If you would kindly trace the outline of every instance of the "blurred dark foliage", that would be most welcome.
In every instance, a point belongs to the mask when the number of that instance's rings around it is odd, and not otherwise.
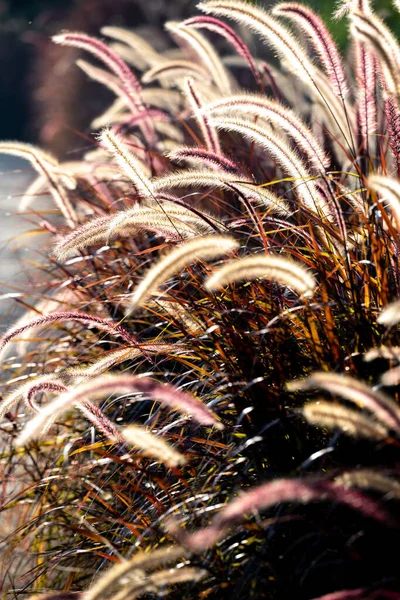
[[[15,139],[38,142],[61,155],[68,148],[79,146],[79,133],[87,123],[97,103],[101,103],[104,98],[99,92],[99,86],[94,86],[92,91],[86,77],[72,66],[78,55],[75,51],[56,47],[49,37],[63,29],[80,30],[97,36],[101,27],[106,24],[137,27],[148,24],[162,32],[162,25],[166,20],[182,18],[189,15],[193,7],[193,2],[189,0],[174,2],[134,0],[47,0],[19,2],[11,1],[0,1],[0,105],[2,113],[0,128],[0,139]],[[81,100],[91,96],[90,106]]]

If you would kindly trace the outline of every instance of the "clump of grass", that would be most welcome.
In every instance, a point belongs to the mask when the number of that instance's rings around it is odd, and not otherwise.
[[[1,576],[7,598],[36,592],[42,598],[124,599],[140,597],[204,598],[400,598],[400,582],[394,550],[399,530],[399,477],[400,409],[398,405],[399,366],[399,148],[400,45],[366,0],[346,2],[336,13],[350,22],[350,59],[346,64],[321,19],[307,7],[296,3],[277,4],[268,12],[237,0],[210,0],[199,5],[202,15],[166,26],[178,48],[160,54],[134,32],[113,27],[102,31],[116,46],[75,31],[61,33],[53,41],[91,53],[102,65],[77,61],[87,75],[116,93],[115,103],[102,115],[94,115],[93,149],[73,163],[61,163],[35,147],[4,143],[0,150],[25,154],[40,174],[23,199],[23,211],[37,190],[50,192],[61,215],[42,223],[47,258],[34,290],[26,290],[23,301],[29,312],[0,341],[3,365],[1,514],[5,527]],[[234,28],[234,23],[250,28],[265,45],[255,58]],[[220,35],[235,56],[218,54]],[[268,64],[271,49],[278,55],[279,66]]]

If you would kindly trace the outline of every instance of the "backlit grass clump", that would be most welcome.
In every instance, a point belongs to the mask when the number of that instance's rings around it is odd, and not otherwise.
[[[29,159],[38,176],[21,201],[20,211],[33,211],[36,195],[50,194],[57,214],[38,218],[48,259],[22,297],[27,313],[4,334],[0,344],[3,371],[1,479],[2,557],[0,571],[4,599],[26,597],[95,600],[172,597],[182,599],[255,598],[321,600],[400,598],[400,578],[396,550],[399,536],[400,464],[400,334],[400,45],[367,0],[347,0],[338,7],[334,18],[349,20],[349,50],[345,62],[323,22],[305,4],[278,3],[270,11],[236,0],[201,1],[194,18],[165,24],[175,46],[161,55],[132,30],[106,26],[97,40],[80,32],[61,32],[53,42],[83,50],[76,67],[115,93],[115,102],[91,123],[93,146],[79,161],[61,162],[43,150],[16,142],[0,143],[0,151]],[[257,57],[250,52],[246,29],[263,43]]]

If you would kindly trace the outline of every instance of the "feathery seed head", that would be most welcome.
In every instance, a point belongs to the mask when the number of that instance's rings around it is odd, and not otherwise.
[[[400,431],[400,409],[396,403],[389,397],[381,392],[373,389],[365,383],[351,377],[341,375],[336,373],[316,372],[306,379],[293,381],[287,384],[287,389],[294,391],[312,390],[313,389],[324,390],[332,394],[337,395],[350,402],[352,402],[368,410],[375,415],[376,419],[389,429],[396,431]]]
[[[50,154],[30,144],[18,142],[0,142],[0,154],[6,154],[19,157],[29,161],[33,167],[43,179],[48,184],[55,203],[65,219],[68,226],[73,228],[77,220],[77,215],[69,199],[68,194],[58,172],[59,163],[57,159]]]
[[[122,598],[137,597],[139,593],[152,592],[157,590],[156,582],[151,582],[150,589],[147,589],[146,584],[152,576],[147,575],[145,570],[173,562],[188,557],[190,553],[185,549],[175,544],[172,546],[166,546],[147,552],[136,552],[134,556],[128,560],[124,560],[115,564],[102,575],[91,587],[85,594],[85,600],[104,600],[110,597],[111,590],[122,585],[126,587],[126,594]],[[163,571],[153,574],[162,576],[157,583],[160,588],[165,581],[168,571]],[[192,573],[192,580],[196,578]],[[175,570],[171,573],[175,576]]]
[[[100,241],[104,241],[106,239],[109,226],[113,216],[108,215],[106,216],[93,219],[77,228],[66,236],[61,236],[53,249],[53,255],[58,261],[63,262],[76,252]]]
[[[78,32],[69,32],[67,31],[52,37],[53,42],[57,44],[74,47],[84,50],[90,53],[106,65],[117,77],[121,82],[124,87],[131,102],[131,106],[134,112],[143,108],[143,105],[140,97],[141,89],[140,84],[126,63],[113,51],[105,44],[101,41],[84,33]]]
[[[228,117],[235,113],[248,115],[253,115],[264,119],[289,135],[298,146],[307,156],[314,168],[319,172],[324,172],[331,162],[329,158],[312,132],[299,117],[297,117],[293,110],[287,108],[282,104],[259,94],[248,94],[232,95],[219,99],[206,105],[202,108],[202,112],[206,113],[213,118],[220,116]]]
[[[249,49],[239,35],[230,27],[219,19],[212,17],[199,16],[187,19],[182,23],[185,25],[191,27],[200,29],[204,28],[208,30],[216,33],[222,36],[230,42],[240,56],[246,61],[250,68],[259,87],[262,87],[262,80],[258,69]]]
[[[112,153],[114,158],[123,171],[134,184],[138,193],[143,196],[148,197],[153,197],[153,192],[152,185],[145,172],[141,163],[133,154],[127,145],[123,140],[121,136],[115,133],[110,129],[104,129],[99,136],[99,140],[108,151]]]
[[[383,522],[387,519],[387,515],[377,504],[361,494],[353,492],[327,482],[315,482],[298,479],[278,479],[249,490],[237,498],[229,502],[214,519],[209,527],[190,535],[179,534],[175,529],[174,533],[180,542],[192,551],[199,552],[212,546],[220,540],[233,525],[241,522],[246,514],[256,511],[265,510],[273,505],[288,502],[295,502],[305,504],[318,501],[334,501],[342,503],[379,521]]]
[[[272,14],[278,16],[282,16],[290,19],[300,30],[306,34],[314,48],[328,77],[334,91],[339,97],[344,98],[348,91],[348,85],[339,51],[329,31],[324,24],[321,18],[305,5],[294,2],[282,2],[273,7]]]
[[[374,13],[367,14],[358,10],[351,13],[351,32],[354,37],[365,43],[372,53],[376,55],[380,62],[380,72],[382,73],[384,80],[383,84],[387,91],[398,99],[400,95],[400,46],[389,29],[386,26]]]
[[[338,429],[353,437],[380,440],[385,439],[388,435],[388,429],[381,424],[374,421],[370,418],[357,411],[331,402],[316,401],[308,403],[304,406],[302,412],[307,421],[311,424],[333,430]]]
[[[205,68],[218,89],[223,93],[229,93],[231,88],[229,76],[220,58],[213,47],[203,35],[199,31],[187,26],[183,23],[169,22],[164,26],[173,36],[183,49],[187,51],[190,57]]]
[[[231,18],[240,24],[246,25],[255,32],[260,35],[261,39],[273,48],[284,62],[286,67],[293,73],[298,76],[302,76],[308,85],[314,86],[314,74],[315,68],[303,48],[289,30],[285,27],[276,19],[265,11],[249,3],[243,2],[239,0],[207,0],[209,1],[199,3],[197,7],[208,15]]]
[[[287,216],[291,212],[286,202],[276,196],[270,191],[259,186],[254,182],[247,180],[242,176],[237,176],[230,173],[220,171],[216,172],[211,170],[194,170],[188,169],[155,178],[152,182],[156,193],[175,188],[188,187],[209,187],[219,189],[223,189],[235,192],[244,197],[262,204],[273,212]]]
[[[383,195],[383,200],[388,200],[391,208],[398,232],[400,233],[400,183],[395,178],[376,175],[371,175],[368,179],[368,185],[371,189],[376,191]]]
[[[391,327],[398,324],[400,321],[400,299],[386,306],[379,315],[377,319],[378,323],[387,327]]]
[[[131,425],[122,430],[122,435],[126,442],[143,452],[144,455],[157,460],[165,464],[170,467],[176,467],[185,464],[186,460],[185,457],[175,450],[172,447],[159,437],[140,426],[135,425]]]
[[[14,445],[19,446],[25,445],[30,439],[36,439],[43,434],[43,428],[53,422],[63,414],[71,409],[75,405],[79,405],[86,400],[96,401],[103,398],[112,393],[125,394],[141,393],[159,402],[170,409],[179,411],[190,415],[194,420],[203,425],[213,425],[218,428],[222,429],[222,424],[218,423],[214,413],[195,397],[168,384],[162,384],[146,377],[138,377],[129,375],[109,374],[96,377],[90,381],[81,383],[60,395],[53,401],[45,405],[37,415],[29,421],[16,440]]]
[[[152,267],[134,292],[131,299],[131,311],[135,309],[142,304],[150,295],[153,291],[187,266],[192,263],[199,260],[211,260],[232,252],[238,249],[239,245],[233,237],[220,235],[211,235],[194,239],[183,243],[172,250],[157,263]]]
[[[300,198],[306,207],[314,211],[320,211],[322,215],[329,216],[330,210],[318,192],[305,164],[301,161],[299,157],[289,146],[286,141],[275,133],[270,131],[265,127],[253,123],[249,120],[233,118],[224,118],[220,117],[210,119],[210,124],[215,126],[220,129],[238,133],[258,144],[263,148],[268,151],[277,163],[287,174],[300,182],[296,182],[296,190]]]
[[[316,285],[315,279],[300,265],[293,261],[277,255],[267,254],[260,254],[253,256],[248,256],[238,259],[226,264],[217,270],[206,280],[205,285],[206,289],[210,291],[217,289],[218,287],[239,281],[256,279],[257,278],[267,278],[295,289],[297,293],[308,296],[312,295]]]
[[[38,328],[44,327],[54,323],[76,322],[98,327],[102,331],[109,333],[115,336],[119,336],[129,343],[134,343],[133,337],[123,328],[110,320],[84,313],[68,311],[62,312],[55,312],[33,319],[29,321],[10,328],[3,336],[0,340],[0,358],[3,357],[9,343],[15,338],[20,335]]]

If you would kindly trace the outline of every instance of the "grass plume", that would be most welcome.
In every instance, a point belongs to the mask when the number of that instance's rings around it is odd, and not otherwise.
[[[180,272],[187,266],[196,261],[203,260],[212,260],[234,251],[239,247],[237,243],[231,236],[221,236],[213,235],[211,236],[205,236],[186,242],[175,248],[165,256],[149,270],[147,274],[134,292],[130,300],[130,310],[134,310],[144,302],[149,296],[154,291],[174,275]]]

